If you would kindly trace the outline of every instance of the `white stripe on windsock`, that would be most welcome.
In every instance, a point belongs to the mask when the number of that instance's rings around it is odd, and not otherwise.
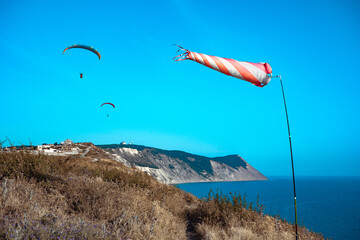
[[[244,79],[242,75],[238,71],[230,62],[223,58],[219,57],[216,58],[221,61],[228,70],[233,77]]]
[[[195,61],[195,56],[193,52],[190,52],[190,59]]]
[[[262,83],[263,83],[265,78],[266,78],[267,74],[255,66],[250,63],[246,62],[238,62],[240,63],[254,75],[256,79]]]
[[[253,65],[247,62],[239,62],[240,64],[252,73],[259,71],[259,69]]]
[[[215,61],[213,60],[211,56],[207,55],[203,54],[204,55],[205,55],[205,56],[213,69],[219,71],[220,71],[220,69],[217,65]]]
[[[196,61],[196,58],[200,61],[201,64],[205,65],[205,63],[200,54],[196,53],[197,52],[192,52],[196,57],[194,60]]]

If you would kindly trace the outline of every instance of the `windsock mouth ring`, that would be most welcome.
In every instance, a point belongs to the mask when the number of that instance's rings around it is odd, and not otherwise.
[[[265,68],[267,74],[272,74],[272,70],[271,66],[267,63],[264,64]]]

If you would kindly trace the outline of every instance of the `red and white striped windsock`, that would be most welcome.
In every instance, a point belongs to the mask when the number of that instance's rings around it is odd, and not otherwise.
[[[247,81],[259,87],[263,87],[269,83],[271,79],[272,69],[268,63],[260,63],[242,62],[232,59],[213,56],[208,55],[200,53],[192,52],[179,46],[181,49],[177,51],[183,50],[185,52],[173,58],[176,61],[188,60],[192,60],[197,62],[208,67],[230,76]]]

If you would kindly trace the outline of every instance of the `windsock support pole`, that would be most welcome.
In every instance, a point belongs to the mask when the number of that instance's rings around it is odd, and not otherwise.
[[[295,218],[295,226],[296,240],[298,240],[298,233],[297,214],[297,207],[296,196],[295,177],[294,166],[292,148],[291,138],[289,122],[286,104],[285,95],[281,77],[281,75],[280,75],[273,77],[275,78],[279,78],[280,80],[281,87],[284,103],[285,110],[287,123],[289,139],[290,152],[291,156],[292,171],[293,181],[294,199]]]

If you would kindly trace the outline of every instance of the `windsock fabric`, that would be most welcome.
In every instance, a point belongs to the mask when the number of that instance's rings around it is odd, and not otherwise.
[[[174,58],[178,58],[174,61],[192,60],[197,62],[208,67],[230,76],[247,81],[259,87],[262,87],[266,85],[270,82],[271,78],[268,74],[272,74],[272,69],[268,63],[260,63],[242,62],[232,59],[213,56],[200,53],[192,52],[188,50],[184,49],[179,49],[185,51],[185,53],[179,55]]]

